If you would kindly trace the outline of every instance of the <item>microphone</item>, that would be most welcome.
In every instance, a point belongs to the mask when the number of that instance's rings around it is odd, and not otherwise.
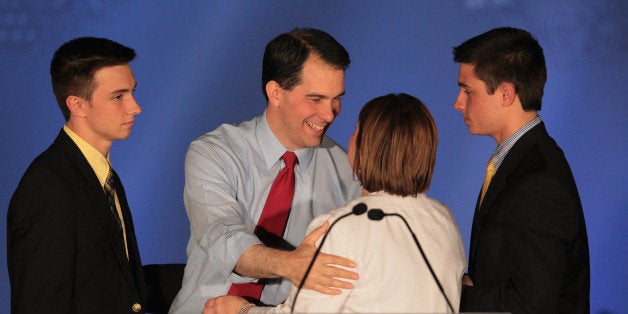
[[[302,288],[311,270],[316,259],[319,254],[322,247],[327,237],[336,223],[350,215],[360,215],[364,214],[367,210],[366,204],[362,203],[358,203],[353,207],[351,212],[341,216],[332,223],[327,231],[323,237],[320,244],[315,253],[298,287],[291,309],[291,313],[293,313],[296,303],[298,295]]]
[[[426,256],[414,232],[413,232],[405,218],[401,215],[396,213],[391,213],[393,214],[383,212],[381,209],[372,209],[368,211],[367,215],[370,220],[378,221],[381,220],[386,216],[395,216],[401,218],[408,230],[411,234],[414,241],[419,250],[421,255],[438,287],[452,313],[455,313],[454,309],[433,269]]]
[[[368,211],[367,215],[370,220],[378,221],[383,219],[385,215],[383,211],[380,209],[372,209]]]

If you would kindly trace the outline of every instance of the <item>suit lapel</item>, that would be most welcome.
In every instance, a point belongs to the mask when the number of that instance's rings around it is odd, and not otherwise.
[[[89,209],[93,210],[96,216],[99,220],[109,240],[116,257],[119,266],[130,286],[137,291],[137,286],[131,268],[129,261],[126,256],[124,245],[124,239],[111,212],[107,198],[101,185],[97,177],[92,168],[78,147],[66,133],[62,130],[55,141],[66,153],[68,157],[75,166],[84,179],[84,189],[90,200],[92,205]],[[121,205],[125,221],[128,225],[132,225],[131,221],[127,219],[130,215],[124,192],[119,192],[118,197]],[[129,252],[132,245],[137,255],[137,247],[134,241],[129,241]],[[125,207],[128,214],[125,214]]]
[[[141,261],[136,239],[132,217],[128,204],[124,188],[119,177],[115,171],[113,171],[114,182],[117,183],[116,190],[121,208],[121,210],[125,224],[127,238],[128,254],[129,254],[127,263],[129,271],[127,278],[133,278],[140,293],[140,295],[144,295],[143,285],[144,279],[141,269]]]
[[[524,159],[528,151],[542,138],[550,135],[548,135],[543,122],[541,122],[523,135],[513,146],[505,157],[502,163],[495,174],[487,190],[482,205],[479,204],[479,195],[476,204],[472,228],[470,251],[470,255],[469,259],[473,260],[478,247],[478,238],[488,214],[494,209],[492,206],[497,197],[507,186],[511,175],[521,163]]]

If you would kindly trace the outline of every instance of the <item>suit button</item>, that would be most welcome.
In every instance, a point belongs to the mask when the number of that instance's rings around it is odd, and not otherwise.
[[[138,303],[134,303],[132,306],[132,310],[137,313],[141,311],[142,310],[142,306]]]

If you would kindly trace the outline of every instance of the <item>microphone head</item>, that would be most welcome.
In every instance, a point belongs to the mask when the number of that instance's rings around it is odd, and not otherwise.
[[[385,215],[383,211],[380,209],[373,209],[369,210],[367,215],[370,220],[373,220],[378,221],[383,219]]]
[[[355,215],[360,215],[364,214],[367,210],[367,205],[363,203],[358,203],[360,204],[357,204],[353,207],[352,212]]]

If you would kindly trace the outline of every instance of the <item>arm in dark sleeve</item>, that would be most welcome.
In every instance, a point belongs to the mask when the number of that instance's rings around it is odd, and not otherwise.
[[[75,227],[76,219],[70,190],[66,183],[54,174],[46,170],[39,170],[27,173],[12,197],[9,207],[7,225],[8,265],[11,288],[11,305],[13,313],[73,313],[74,264],[76,228]]]

